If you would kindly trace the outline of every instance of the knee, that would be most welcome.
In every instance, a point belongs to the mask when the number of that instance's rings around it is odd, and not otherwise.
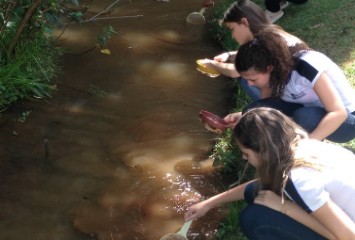
[[[293,120],[302,127],[308,132],[312,132],[318,125],[326,113],[326,112],[323,108],[315,107],[302,107],[293,112],[292,117]]]
[[[249,204],[246,208],[241,211],[239,218],[239,224],[240,228],[244,235],[249,236],[249,237],[253,235],[255,231],[255,228],[259,225],[258,221],[260,221],[261,217],[260,217],[263,212],[262,206],[261,205],[253,204]]]
[[[255,216],[250,216],[252,215],[248,213],[253,211],[250,209],[252,209],[254,205],[252,204],[253,205],[249,205],[244,209],[240,212],[239,219],[239,225],[241,230],[244,235],[248,236],[252,231],[252,226],[251,222]]]

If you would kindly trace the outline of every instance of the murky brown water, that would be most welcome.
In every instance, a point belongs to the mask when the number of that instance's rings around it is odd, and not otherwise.
[[[100,240],[135,239],[155,240],[167,233],[177,231],[183,223],[183,213],[192,201],[214,194],[221,190],[219,179],[214,173],[208,156],[213,145],[211,139],[217,136],[206,131],[199,121],[198,113],[202,108],[224,116],[228,110],[228,101],[231,91],[225,78],[209,78],[195,70],[195,59],[210,57],[220,51],[208,37],[206,26],[187,25],[185,17],[191,12],[200,10],[200,1],[183,0],[166,2],[139,0],[118,2],[110,14],[101,17],[144,15],[140,17],[100,20],[80,25],[71,25],[61,38],[61,45],[67,52],[63,57],[61,74],[56,81],[58,89],[47,103],[41,100],[16,104],[7,114],[9,121],[1,125],[0,142],[0,240],[57,240],[96,239]],[[212,210],[209,215],[193,223],[188,239],[212,239],[221,214]],[[108,44],[111,55],[102,54],[98,49],[81,54],[95,45],[97,35],[106,24],[112,25],[118,33],[113,35]],[[88,18],[108,7],[113,1],[93,1]],[[25,111],[32,111],[24,124],[16,120]]]

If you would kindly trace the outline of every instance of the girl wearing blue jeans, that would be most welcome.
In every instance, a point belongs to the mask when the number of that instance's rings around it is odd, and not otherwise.
[[[241,200],[246,200],[248,205],[240,214],[240,228],[248,239],[257,240],[278,240],[355,239],[355,205],[352,201],[355,197],[355,177],[353,173],[355,166],[355,154],[339,146],[308,138],[307,132],[278,110],[271,108],[260,107],[249,110],[241,116],[233,131],[236,142],[242,153],[243,158],[256,169],[257,178],[253,180],[235,187],[191,206],[185,214],[185,221],[195,220],[203,216],[212,208],[225,203]]]
[[[289,116],[297,123],[310,133],[310,138],[321,140],[326,139],[335,142],[347,142],[355,138],[355,91],[348,82],[343,72],[335,63],[322,53],[311,50],[299,45],[299,48],[295,48],[291,51],[282,37],[272,30],[266,30],[259,33],[254,40],[244,44],[240,47],[235,60],[236,68],[242,77],[247,80],[249,86],[256,86],[260,91],[260,99],[245,107],[244,111],[248,109],[260,106],[266,106],[278,109]],[[233,113],[225,117],[225,121],[234,126],[241,114],[242,113]]]

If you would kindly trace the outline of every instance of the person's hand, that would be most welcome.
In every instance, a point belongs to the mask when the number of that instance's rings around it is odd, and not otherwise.
[[[226,115],[228,116],[225,116],[223,120],[231,127],[234,128],[237,123],[241,117],[242,116],[242,112],[235,112],[237,113],[233,113]]]
[[[194,220],[195,220],[205,215],[210,209],[210,208],[205,200],[201,202],[197,203],[189,207],[188,211],[186,212],[184,217],[185,219],[185,221]]]
[[[282,207],[282,201],[281,196],[278,195],[272,191],[268,190],[260,190],[258,194],[254,201],[254,203],[263,205],[277,211],[281,211]]]
[[[210,59],[207,58],[200,60],[200,64],[204,65],[206,68],[215,69],[214,65],[216,62],[217,61]]]
[[[205,8],[212,7],[214,6],[214,4],[213,0],[203,0],[203,2],[201,4],[202,7],[207,7]]]
[[[214,57],[214,60],[220,62],[227,62],[230,56],[230,54],[226,52],[221,54],[220,54]]]
[[[205,58],[205,59],[200,60],[200,63],[206,66],[207,67],[213,67],[213,64],[211,64],[215,61],[212,59]]]

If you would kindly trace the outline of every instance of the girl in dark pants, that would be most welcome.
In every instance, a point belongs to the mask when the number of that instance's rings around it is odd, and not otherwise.
[[[248,205],[240,214],[240,228],[249,239],[275,240],[274,236],[278,236],[278,239],[297,240],[304,240],[308,239],[317,240],[325,240],[325,238],[307,227],[282,213],[274,210],[262,205],[258,204],[254,204],[254,195],[256,184],[254,182],[247,185],[244,192],[244,197]]]
[[[240,216],[240,227],[247,238],[254,240],[292,240],[355,239],[355,205],[352,200],[355,196],[355,177],[353,173],[355,166],[355,154],[337,145],[307,138],[308,134],[288,117],[276,109],[260,107],[249,110],[244,113],[233,130],[233,134],[244,159],[256,169],[257,178],[202,201],[191,206],[185,214],[185,221],[202,217],[212,208],[225,203],[246,199],[248,205],[242,212]]]
[[[225,12],[221,22],[228,30],[229,28],[232,38],[241,45],[249,41],[253,40],[255,35],[267,28],[271,28],[273,29],[284,38],[290,48],[291,48],[298,44],[302,44],[306,45],[301,39],[291,34],[286,32],[279,26],[273,24],[268,20],[260,6],[249,0],[240,0],[233,2]],[[237,51],[227,51],[215,56],[211,59],[205,58],[202,63],[208,68],[212,68],[223,75],[231,78],[238,79],[242,88],[251,99],[255,100],[260,98],[260,91],[256,88],[248,85],[245,79],[239,78],[240,74],[236,71],[234,63]]]
[[[266,30],[257,34],[255,39],[241,46],[237,54],[235,63],[237,70],[250,86],[254,86],[261,90],[261,98],[247,106],[246,109],[261,106],[265,106],[279,109],[308,131],[310,138],[321,140],[327,139],[336,142],[342,143],[347,142],[355,138],[355,91],[349,83],[340,67],[325,55],[297,44],[291,52],[285,40],[272,30]],[[231,113],[223,119],[233,127],[242,113]]]

